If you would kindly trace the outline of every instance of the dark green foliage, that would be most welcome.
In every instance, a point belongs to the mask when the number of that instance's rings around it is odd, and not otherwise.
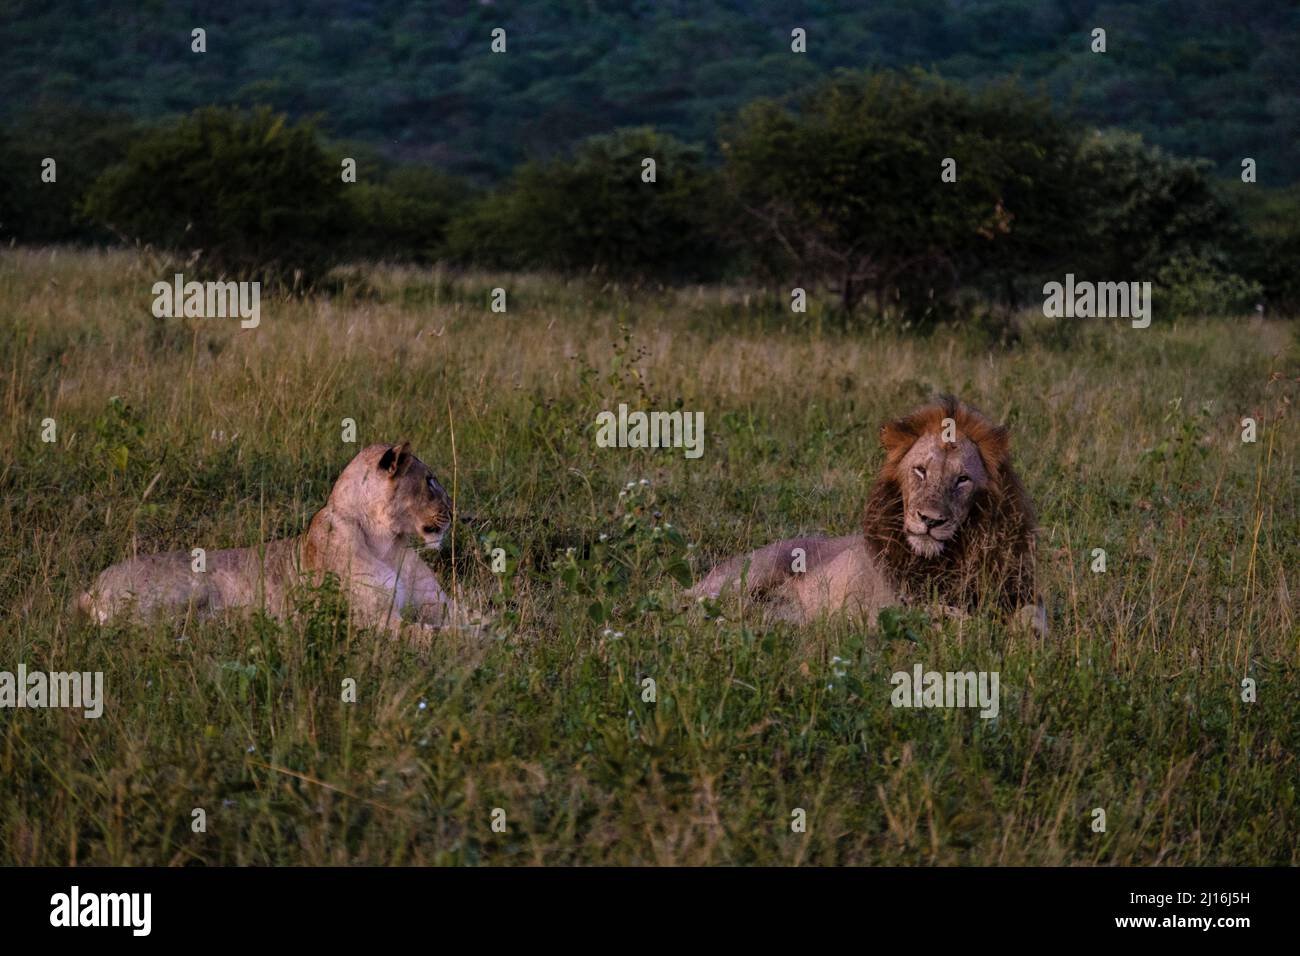
[[[507,183],[450,226],[449,248],[453,258],[497,267],[593,271],[618,276],[649,277],[697,276],[717,269],[719,250],[714,223],[718,214],[716,174],[704,167],[699,150],[646,127],[591,138],[578,147],[572,158],[523,166]],[[656,182],[643,182],[643,160],[654,159]]]
[[[1080,184],[1087,214],[1077,233],[1077,250],[1071,262],[1078,279],[1148,279],[1155,282],[1162,314],[1239,313],[1251,309],[1261,290],[1237,274],[1234,251],[1241,249],[1246,235],[1237,215],[1211,183],[1208,162],[1174,157],[1130,134],[1091,135],[1082,145],[1081,158],[1084,174]]]
[[[1208,155],[1222,175],[1234,172],[1242,156],[1255,156],[1271,182],[1292,182],[1300,173],[1300,102],[1294,68],[1300,57],[1300,9],[1274,0],[1070,0],[883,0],[844,4],[748,0],[744,3],[560,3],[544,0],[492,4],[418,0],[321,0],[307,5],[228,0],[219,7],[196,2],[86,4],[72,0],[13,0],[0,33],[0,113],[19,109],[35,95],[77,96],[85,105],[154,120],[206,105],[266,103],[293,116],[327,114],[331,136],[381,143],[398,158],[432,158],[455,173],[497,179],[526,159],[553,156],[588,135],[648,123],[690,142],[707,142],[718,120],[754,98],[790,94],[841,68],[902,68],[919,63],[974,87],[1009,74],[1039,86],[1091,126],[1131,128],[1178,155]],[[1109,31],[1106,54],[1089,53],[1089,31],[1099,25]],[[191,53],[189,32],[197,25],[208,29],[208,53]],[[490,31],[499,25],[508,31],[508,53],[489,53]],[[791,53],[791,29],[807,30],[808,53]]]
[[[295,126],[264,108],[250,114],[211,108],[152,129],[47,99],[0,134],[0,239],[35,242],[123,239],[181,254],[192,271],[311,283],[338,260],[450,260],[480,267],[588,272],[631,280],[764,279],[783,300],[793,286],[833,291],[848,314],[864,299],[881,315],[917,327],[970,318],[1004,338],[1009,310],[1040,300],[1043,283],[1073,272],[1078,278],[1153,280],[1162,314],[1241,312],[1260,301],[1281,314],[1297,310],[1295,196],[1261,184],[1235,193],[1248,218],[1220,195],[1209,161],[1178,158],[1147,141],[1168,142],[1168,128],[1144,123],[1138,133],[1088,133],[1076,118],[1095,118],[1075,102],[1070,120],[1014,81],[986,87],[961,51],[967,43],[983,57],[1004,46],[1026,53],[1033,44],[1004,34],[1013,21],[1042,43],[1063,27],[1064,14],[1008,3],[977,3],[958,11],[936,1],[924,16],[885,6],[865,16],[882,30],[923,38],[905,50],[937,44],[953,78],[872,70],[815,81],[831,68],[821,47],[862,42],[890,61],[855,24],[822,38],[835,16],[807,18],[815,57],[788,53],[788,30],[768,24],[774,51],[759,58],[766,80],[744,78],[743,56],[699,68],[658,33],[662,28],[690,49],[707,39],[715,11],[671,30],[654,15],[645,57],[611,70],[585,92],[584,106],[543,128],[530,119],[515,127],[509,155],[535,157],[484,197],[444,168],[486,177],[504,168],[488,151],[472,161],[444,144],[432,151],[414,134],[382,148],[366,144],[373,125],[420,113],[416,99],[382,109],[391,86],[370,87],[380,115],[353,125],[346,96],[329,105],[329,128],[347,133],[347,147],[322,147],[311,125]],[[495,90],[493,108],[477,118],[485,137],[554,67],[533,57],[548,13],[511,32],[509,59],[486,54],[462,64],[475,97]],[[1227,138],[1259,162],[1260,184],[1287,180],[1286,142],[1260,142],[1260,131],[1283,119],[1291,99],[1275,96]],[[705,73],[691,101],[713,104],[708,125],[668,108],[676,92],[656,100],[624,90],[625,68],[656,78],[674,68],[685,78]],[[1130,11],[1110,25],[1110,53],[1071,55],[1100,86],[1136,69],[1132,39],[1147,14]],[[1230,30],[1212,42],[1181,42],[1176,59],[1194,80],[1202,67],[1219,75],[1251,62]],[[310,84],[287,57],[276,82],[252,81],[239,92],[301,116],[310,95],[285,103],[285,83]],[[628,103],[617,112],[663,122],[589,137],[566,157],[556,153],[601,123],[592,120],[616,94]],[[345,67],[354,60],[339,28],[325,44],[314,26],[277,50],[313,57],[327,46]],[[590,8],[561,17],[580,58],[607,56],[586,29],[608,14]],[[225,59],[186,61],[193,70],[241,55],[235,33],[213,26],[209,40]],[[804,88],[798,100],[759,99],[735,113],[736,90],[781,92]],[[39,182],[40,160],[48,154],[60,162],[57,184]],[[358,159],[358,182],[342,183],[338,162],[344,155]],[[1281,30],[1274,53],[1291,43],[1286,16],[1259,13]],[[1185,3],[1193,23],[1235,17]],[[950,155],[957,163],[957,183],[941,183],[939,162]],[[1185,148],[1221,158],[1220,139],[1207,138]],[[347,19],[359,42],[381,43],[374,30]],[[462,44],[497,15],[480,9]],[[718,124],[725,177],[709,154]],[[688,146],[669,132],[684,125],[701,133]],[[641,181],[641,161],[657,162],[657,182]],[[740,26],[718,44],[749,43]],[[1060,102],[1059,76],[1042,86]],[[203,89],[220,89],[220,77],[208,71]],[[443,118],[454,128],[458,99]]]
[[[188,268],[205,274],[261,278],[272,281],[309,283],[326,271],[338,254],[348,220],[339,163],[326,154],[311,123],[294,124],[264,108],[248,114],[208,107],[172,125],[155,129],[134,143],[124,162],[106,172],[92,187],[84,205],[87,216],[123,238],[183,254],[194,262]]]
[[[768,100],[750,104],[723,137],[728,181],[750,222],[750,234],[772,272],[795,276],[801,283],[826,282],[850,313],[865,294],[873,293],[877,312],[893,311],[908,320],[926,322],[944,316],[946,303],[961,285],[993,275],[993,265],[1010,275],[1034,269],[1064,254],[1069,223],[1079,217],[1075,149],[1069,131],[1040,103],[1004,86],[973,95],[926,75],[845,74],[805,95],[794,108]],[[940,181],[944,162],[955,160],[956,182]]]
[[[1243,239],[1235,257],[1243,274],[1263,287],[1263,303],[1267,311],[1293,316],[1300,314],[1300,187],[1295,186],[1285,189],[1271,189],[1263,185],[1242,183],[1235,186],[1231,195],[1242,210],[1250,231]]]
[[[420,262],[432,262],[441,252],[450,220],[471,200],[473,193],[469,184],[432,169],[411,166],[383,170],[379,182],[371,182],[359,166],[358,181],[346,187],[345,193],[352,222],[345,245],[348,256],[369,259],[408,259]]]
[[[1088,268],[1100,275],[1118,275],[1127,272],[1152,273],[1177,255],[1197,255],[1222,246],[1239,230],[1232,212],[1215,192],[1207,175],[1208,163],[1172,157],[1131,134],[1116,133],[1089,137],[1082,146],[1083,180],[1089,212],[1085,242]]]
[[[103,171],[123,158],[130,144],[140,131],[134,122],[122,116],[103,115],[67,103],[42,103],[0,131],[0,241],[30,243],[84,241],[105,236],[78,213],[90,186]],[[42,162],[47,157],[55,160],[55,182],[42,181]]]

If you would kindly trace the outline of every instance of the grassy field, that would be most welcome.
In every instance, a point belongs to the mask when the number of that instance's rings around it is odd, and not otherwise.
[[[352,274],[329,298],[263,303],[261,327],[245,331],[232,319],[154,319],[150,286],[172,268],[137,255],[5,250],[0,260],[0,669],[104,671],[107,705],[98,721],[67,710],[0,710],[0,863],[52,864],[1300,864],[1300,629],[1292,596],[1300,582],[1298,327],[1253,319],[1156,320],[1146,331],[1108,320],[1025,320],[1018,345],[992,346],[974,332],[913,337],[870,327],[847,332],[815,305],[806,317],[729,289],[631,290],[531,276],[457,276],[385,267]],[[1008,633],[995,620],[931,623],[920,611],[886,616],[871,632],[832,620],[803,630],[687,605],[678,580],[720,556],[796,532],[851,532],[879,458],[877,426],[939,390],[952,391],[1012,426],[1016,460],[1041,517],[1040,570],[1051,630],[1046,640]],[[322,592],[287,625],[256,617],[96,628],[66,612],[67,602],[103,567],[138,551],[240,546],[302,530],[341,468],[362,444],[408,438],[473,519],[432,563],[495,608],[496,634],[485,641],[449,634],[431,654],[347,625],[346,615]],[[619,405],[704,411],[705,454],[596,448],[594,417]],[[1001,673],[1001,714],[892,708],[889,674],[914,666]],[[491,574],[484,553],[499,545],[510,555],[507,575]],[[490,288],[509,289],[507,314],[487,310]],[[358,445],[341,442],[342,419],[357,421]],[[1242,443],[1240,420],[1258,421],[1258,441]],[[56,420],[58,442],[41,442],[43,419]],[[1093,548],[1106,549],[1107,572],[1092,573]],[[357,680],[357,703],[340,701],[347,677]],[[806,810],[807,832],[791,832],[794,809]],[[644,678],[656,680],[657,702],[642,701]],[[193,809],[206,810],[206,832],[192,832]],[[1257,701],[1242,702],[1245,677],[1257,682]]]

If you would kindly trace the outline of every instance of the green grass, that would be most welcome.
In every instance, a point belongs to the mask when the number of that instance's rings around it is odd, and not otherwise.
[[[264,303],[261,328],[242,332],[235,320],[155,320],[149,286],[170,270],[135,255],[8,250],[0,264],[0,668],[104,670],[107,702],[98,721],[68,711],[0,710],[0,862],[28,864],[1294,864],[1300,861],[1300,638],[1293,601],[1300,561],[1296,406],[1300,356],[1295,326],[1246,319],[1161,320],[1145,331],[1108,321],[1026,319],[1021,343],[1001,350],[968,333],[909,338],[874,327],[845,333],[829,315],[791,316],[735,289],[637,290],[529,276],[453,276],[381,267],[327,299]],[[1052,631],[1045,641],[1007,632],[992,618],[934,624],[916,611],[888,616],[871,632],[835,620],[807,628],[767,627],[752,613],[686,607],[677,578],[715,558],[792,533],[853,530],[879,456],[876,427],[939,389],[954,392],[1012,426],[1016,460],[1041,516],[1040,571]],[[240,546],[301,530],[346,461],[363,443],[407,438],[476,519],[433,564],[493,605],[500,631],[486,643],[448,634],[431,654],[355,629],[326,593],[288,625],[257,618],[92,627],[64,609],[100,568],[138,551]],[[619,404],[704,411],[706,454],[596,448],[594,415]],[[998,670],[1002,713],[988,721],[970,711],[893,709],[889,675],[920,663],[933,670]],[[506,316],[486,309],[493,285],[511,290]],[[492,575],[484,550],[507,550],[509,574]],[[340,442],[342,418],[357,420],[358,446]],[[1259,441],[1240,441],[1242,417],[1259,421]],[[1091,573],[1092,548],[1107,550],[1107,573]],[[40,442],[42,419],[57,421],[58,443]],[[807,810],[807,833],[790,832],[793,809]],[[357,703],[340,701],[344,678],[357,680]],[[1258,701],[1241,701],[1242,678],[1258,682]],[[207,833],[191,832],[193,809],[206,809]],[[1093,808],[1106,810],[1106,832],[1092,832]],[[656,681],[657,702],[642,701],[644,678]],[[492,831],[492,809],[505,810],[506,832]]]

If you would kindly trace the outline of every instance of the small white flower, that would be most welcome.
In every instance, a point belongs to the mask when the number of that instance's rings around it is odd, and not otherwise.
[[[250,745],[246,752],[251,754],[256,752],[256,748],[254,745]]]
[[[650,483],[647,479],[643,478],[641,478],[639,483],[643,486],[648,486]]]
[[[418,710],[425,710],[427,707],[427,702],[423,699],[418,702]]]
[[[604,541],[608,540],[608,534],[602,532],[599,536],[599,540],[603,542]]]

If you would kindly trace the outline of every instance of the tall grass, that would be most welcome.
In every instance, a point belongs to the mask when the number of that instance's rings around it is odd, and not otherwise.
[[[538,276],[457,275],[384,267],[355,269],[329,296],[263,303],[261,327],[244,332],[235,320],[154,319],[150,286],[171,271],[138,254],[7,250],[0,265],[0,669],[104,671],[107,703],[98,721],[67,710],[0,710],[0,861],[25,864],[719,864],[1275,864],[1300,862],[1300,637],[1292,595],[1300,562],[1296,415],[1300,352],[1295,327],[1252,319],[1155,320],[1147,331],[1101,320],[1024,320],[1020,344],[1004,350],[963,331],[913,339],[881,328],[846,330],[819,306],[794,316],[759,294],[733,289],[637,290]],[[765,625],[751,610],[689,607],[680,594],[684,570],[791,533],[852,531],[878,460],[877,425],[937,391],[952,391],[1012,426],[1016,462],[1040,512],[1040,574],[1052,630],[1045,640],[1008,632],[995,620],[931,621],[919,611],[888,615],[871,631],[834,619],[804,629]],[[353,627],[331,594],[317,594],[289,624],[249,617],[93,627],[65,609],[98,570],[135,552],[237,546],[301,531],[347,460],[364,443],[409,439],[473,518],[432,563],[492,605],[498,630],[486,641],[448,633],[431,653]],[[919,663],[930,669],[999,671],[1002,713],[993,721],[969,711],[893,709],[889,675]],[[596,448],[594,417],[618,406],[704,411],[706,454]],[[489,312],[489,290],[508,289],[508,313]],[[509,573],[493,575],[486,554],[504,548]],[[341,442],[342,419],[357,421],[358,445]],[[1242,443],[1242,418],[1258,421],[1258,442]],[[45,418],[56,420],[58,442],[40,441]],[[357,681],[357,703],[341,702],[344,679]],[[807,832],[791,832],[794,809],[807,811]],[[1243,678],[1257,682],[1257,701],[1242,701]],[[1092,572],[1095,548],[1106,550],[1106,573]],[[192,830],[195,808],[206,810],[206,833]]]

